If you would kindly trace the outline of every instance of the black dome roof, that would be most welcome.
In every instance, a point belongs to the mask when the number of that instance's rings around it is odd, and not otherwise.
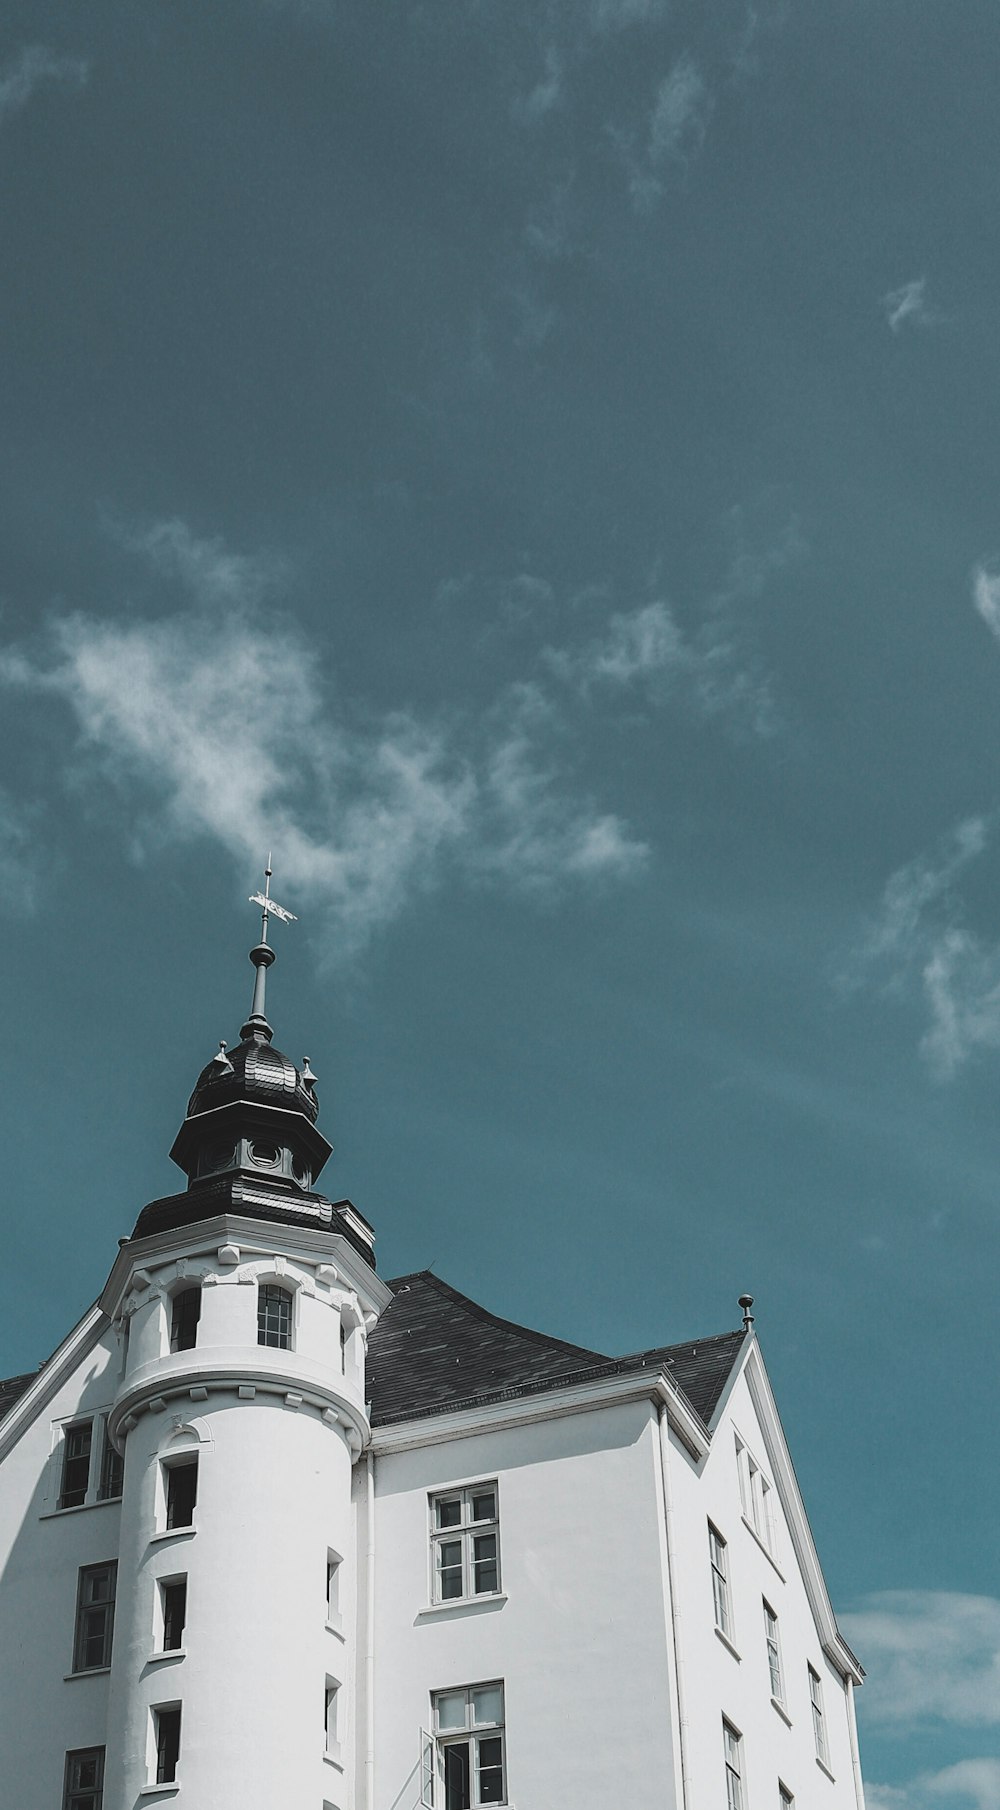
[[[313,1124],[318,1116],[318,1101],[307,1063],[302,1071],[258,1032],[245,1037],[235,1049],[221,1051],[201,1072],[187,1107],[188,1119],[237,1101],[254,1102],[301,1113]]]

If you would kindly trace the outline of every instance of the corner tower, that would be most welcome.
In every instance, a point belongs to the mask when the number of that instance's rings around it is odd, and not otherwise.
[[[109,1697],[108,1750],[122,1757],[121,1773],[105,1781],[105,1810],[131,1810],[143,1793],[165,1798],[179,1784],[192,1805],[353,1804],[354,1798],[357,1561],[351,1470],[370,1439],[364,1378],[368,1331],[391,1297],[375,1273],[371,1229],[348,1201],[332,1202],[314,1188],[332,1148],[317,1127],[316,1077],[275,1049],[265,1009],[269,916],[279,915],[267,889],[262,896],[263,939],[250,954],[255,970],[254,1002],[235,1049],[222,1048],[199,1075],[171,1155],[187,1175],[187,1190],[147,1204],[120,1253],[101,1304],[122,1329],[125,1368],[109,1419],[109,1434],[125,1457],[116,1624]]]

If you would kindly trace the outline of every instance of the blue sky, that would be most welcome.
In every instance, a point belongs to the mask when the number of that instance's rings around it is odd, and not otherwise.
[[[245,902],[273,845],[276,896],[293,910],[269,993],[278,1043],[312,1060],[336,1154],[323,1180],[373,1219],[384,1274],[429,1265],[497,1311],[613,1353],[728,1328],[749,1291],[834,1599],[871,1675],[860,1700],[870,1810],[999,1810],[1000,1632],[993,1377],[1000,1079],[1000,485],[997,389],[996,8],[984,0],[754,0],[462,0],[65,7],[38,0],[8,15],[0,41],[0,214],[7,277],[0,295],[0,891],[5,942],[7,1261],[17,1281],[0,1340],[3,1373],[36,1365],[95,1295],[141,1205],[175,1183],[166,1155],[197,1070],[247,1010],[254,917]]]

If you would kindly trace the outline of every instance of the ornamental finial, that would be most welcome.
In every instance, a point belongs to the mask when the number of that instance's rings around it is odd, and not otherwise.
[[[275,961],[275,952],[268,942],[268,924],[271,917],[286,923],[297,921],[295,915],[279,905],[270,897],[270,881],[272,876],[271,855],[269,850],[265,871],[265,890],[250,896],[249,902],[260,906],[262,913],[261,941],[249,954],[249,959],[256,969],[251,1013],[247,1022],[241,1029],[241,1038],[256,1036],[268,1043],[273,1035],[265,1013],[266,970]]]

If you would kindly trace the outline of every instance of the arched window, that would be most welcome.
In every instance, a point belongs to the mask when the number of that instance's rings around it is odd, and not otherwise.
[[[258,1345],[286,1349],[291,1347],[292,1307],[292,1297],[288,1290],[275,1283],[260,1284],[258,1295]]]
[[[201,1290],[198,1286],[183,1289],[173,1296],[172,1305],[170,1344],[170,1352],[176,1352],[195,1348],[197,1341],[197,1329],[200,1316]]]

